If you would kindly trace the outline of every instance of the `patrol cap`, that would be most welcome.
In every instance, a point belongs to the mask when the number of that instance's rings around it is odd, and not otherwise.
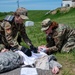
[[[43,20],[41,24],[42,26],[41,31],[44,31],[48,29],[51,24],[51,22],[50,18],[46,18],[48,19]]]
[[[21,18],[24,19],[29,19],[27,15],[27,9],[26,9],[22,7],[21,7],[17,9],[16,12],[19,16],[20,15]]]

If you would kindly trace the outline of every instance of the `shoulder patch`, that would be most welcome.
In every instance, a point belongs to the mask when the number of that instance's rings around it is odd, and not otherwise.
[[[4,29],[8,29],[11,28],[11,24],[9,22],[5,22],[7,23],[5,24]]]
[[[4,20],[1,24],[1,27],[5,29],[12,27],[11,26],[11,24],[9,22],[5,21]]]

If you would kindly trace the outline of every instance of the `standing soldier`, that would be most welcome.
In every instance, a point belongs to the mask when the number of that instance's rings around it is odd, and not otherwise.
[[[43,45],[38,47],[40,51],[41,50],[43,49],[44,51],[49,53],[59,51],[68,52],[74,49],[75,47],[75,30],[73,29],[72,29],[66,25],[62,24],[59,24],[53,21],[53,22],[48,18],[42,21],[42,29],[41,30],[45,32],[47,36],[46,37],[47,45]]]
[[[27,10],[25,8],[21,7],[17,9],[13,16],[9,15],[5,17],[5,18],[1,24],[0,27],[1,25],[0,32],[3,38],[4,43],[6,46],[7,47],[9,48],[10,46],[12,50],[13,48],[16,49],[22,50],[24,52],[26,51],[23,49],[27,49],[19,45],[17,40],[18,36],[19,33],[23,39],[26,43],[26,44],[30,46],[31,50],[32,48],[35,53],[36,51],[36,49],[32,44],[26,33],[25,27],[24,23],[25,19],[28,19],[27,14]],[[26,50],[29,51],[29,49]],[[8,46],[6,45],[8,44]]]

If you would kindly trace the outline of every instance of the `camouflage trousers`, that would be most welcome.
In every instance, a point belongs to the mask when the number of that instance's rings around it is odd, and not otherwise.
[[[68,52],[72,51],[75,47],[75,30],[73,30],[69,35],[67,40],[65,44],[63,46],[61,51],[64,52]]]

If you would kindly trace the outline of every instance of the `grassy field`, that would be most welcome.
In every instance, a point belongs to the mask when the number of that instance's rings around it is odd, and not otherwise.
[[[46,12],[48,12],[48,10],[44,10],[40,11],[42,10],[37,10],[29,11],[28,13],[30,20],[34,21],[35,25],[31,27],[27,27],[26,30],[28,35],[32,42],[36,47],[40,45],[46,44],[45,36],[46,38],[45,34],[41,31],[41,21],[46,18],[51,18],[52,22],[53,20],[59,23],[67,24],[68,25],[72,27],[73,28],[75,28],[75,8],[72,8],[69,12],[65,13],[61,13],[59,12],[54,15],[48,14],[49,15],[45,15]],[[59,53],[53,54],[56,56],[58,60],[62,65],[63,66],[59,74],[57,75],[75,75],[75,51],[73,50],[72,52],[68,53]],[[27,46],[24,42],[20,43],[24,46]],[[2,15],[0,18],[1,19],[2,19],[6,16],[4,15]]]

